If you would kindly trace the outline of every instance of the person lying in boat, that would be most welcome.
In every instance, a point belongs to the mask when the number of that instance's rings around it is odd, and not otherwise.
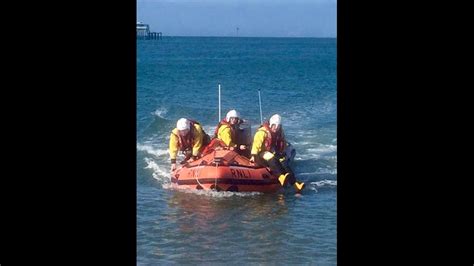
[[[281,162],[286,161],[285,154],[285,150],[287,145],[281,122],[281,116],[275,113],[271,118],[258,128],[254,136],[251,152],[251,156],[250,161],[260,165],[267,166],[279,176],[279,180],[282,186],[288,183],[295,186],[297,192],[303,188],[304,183],[296,181],[294,174],[291,169]]]
[[[204,154],[209,152],[218,147],[229,148],[227,149],[233,150],[242,155],[247,155],[248,157],[247,146],[245,145],[237,144],[239,138],[240,130],[239,126],[243,121],[241,118],[239,113],[235,110],[230,110],[226,115],[226,117],[218,123],[215,130],[213,139],[203,153]]]
[[[185,159],[181,163],[191,162],[199,158],[203,149],[209,142],[209,137],[204,131],[199,123],[195,121],[186,118],[182,118],[177,121],[177,127],[173,129],[170,135],[169,147],[169,151],[171,163],[171,171],[174,171],[176,168],[176,159],[179,150],[185,155]]]

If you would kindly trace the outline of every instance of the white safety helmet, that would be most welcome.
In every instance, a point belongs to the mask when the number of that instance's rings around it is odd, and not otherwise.
[[[281,125],[281,116],[277,114],[274,115],[270,118],[269,123],[270,127],[274,124],[278,126],[279,125]]]
[[[230,122],[230,118],[234,117],[239,118],[240,118],[240,114],[235,110],[231,110],[227,113],[226,117],[226,121],[229,122]]]
[[[190,123],[186,118],[182,118],[177,121],[177,129],[180,130],[186,130],[190,129]]]

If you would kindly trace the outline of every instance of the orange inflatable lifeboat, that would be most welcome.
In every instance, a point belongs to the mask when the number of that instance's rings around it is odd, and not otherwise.
[[[253,191],[264,192],[276,192],[282,188],[278,180],[277,176],[272,175],[271,170],[267,167],[256,166],[245,157],[231,150],[223,149],[217,149],[192,162],[187,163],[175,170],[172,174],[171,182],[175,184],[180,188],[195,189],[214,189],[218,191],[249,192]]]

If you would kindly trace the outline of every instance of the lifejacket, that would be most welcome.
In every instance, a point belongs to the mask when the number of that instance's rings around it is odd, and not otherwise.
[[[213,138],[217,138],[218,137],[218,133],[221,126],[225,125],[229,127],[231,131],[231,138],[234,143],[237,139],[237,135],[234,127],[228,122],[227,122],[225,118],[219,122],[215,130]]]
[[[278,132],[274,133],[270,130],[269,122],[268,121],[263,124],[259,130],[264,130],[266,133],[266,137],[264,142],[265,150],[266,151],[272,151],[272,150],[278,153],[283,153],[286,145],[286,142],[284,138],[282,133],[282,129],[281,128]]]

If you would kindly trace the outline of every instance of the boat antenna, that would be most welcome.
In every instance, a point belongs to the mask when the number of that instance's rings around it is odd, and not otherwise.
[[[262,108],[261,99],[260,89],[258,89],[259,103],[260,112],[260,116],[261,124],[263,124],[262,112]]]
[[[218,83],[218,100],[219,116],[219,120],[217,121],[221,121],[221,85],[222,84]]]

